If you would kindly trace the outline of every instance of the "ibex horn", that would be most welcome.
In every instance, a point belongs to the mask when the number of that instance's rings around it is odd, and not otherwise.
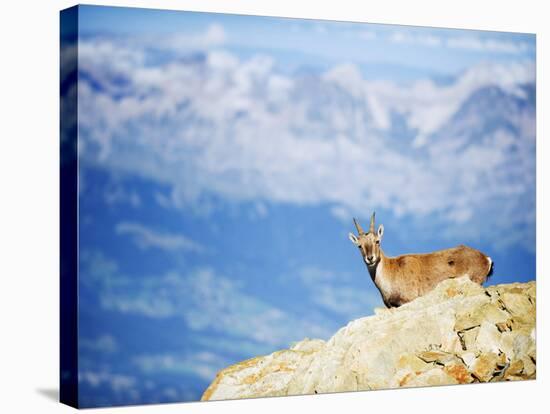
[[[370,226],[369,232],[371,233],[374,233],[375,231],[375,213],[374,211],[371,217]]]
[[[362,228],[358,222],[354,217],[353,219],[354,223],[357,229],[359,235],[365,234],[364,233],[364,232]]]

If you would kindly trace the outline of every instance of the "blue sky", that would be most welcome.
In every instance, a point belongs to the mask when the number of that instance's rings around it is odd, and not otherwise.
[[[443,249],[463,242],[492,256],[496,269],[489,283],[535,280],[535,35],[101,7],[80,6],[79,96],[80,396],[82,406],[96,406],[197,400],[218,370],[234,362],[274,351],[306,337],[327,338],[352,319],[368,315],[382,303],[357,251],[347,238],[355,215],[366,225],[373,209],[386,228],[382,247],[388,255]]]

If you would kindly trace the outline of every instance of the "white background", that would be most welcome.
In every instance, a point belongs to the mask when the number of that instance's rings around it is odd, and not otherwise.
[[[76,3],[58,0],[5,2],[0,12],[0,103],[0,281],[0,413],[62,413],[74,410],[57,402],[59,329],[58,318],[59,284],[58,280],[59,208],[58,163],[59,159],[58,112],[59,10]],[[548,325],[543,318],[548,293],[545,272],[548,268],[548,210],[548,182],[548,145],[545,141],[548,124],[541,114],[548,113],[548,79],[549,12],[543,9],[545,2],[526,0],[510,2],[499,1],[381,0],[374,2],[346,0],[309,2],[294,0],[240,0],[118,1],[94,2],[102,4],[339,20],[528,32],[537,33],[537,202],[538,380],[519,383],[491,384],[279,398],[203,403],[176,404],[102,409],[106,413],[245,413],[295,411],[395,412],[399,410],[454,413],[496,411],[500,413],[547,410],[548,400],[543,393],[550,394],[546,361]]]

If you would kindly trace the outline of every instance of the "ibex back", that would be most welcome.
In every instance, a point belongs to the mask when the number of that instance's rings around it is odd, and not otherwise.
[[[349,238],[359,249],[373,281],[380,292],[384,303],[388,307],[398,307],[423,295],[430,291],[440,282],[446,279],[467,276],[476,283],[483,284],[492,272],[493,264],[491,258],[477,250],[463,245],[448,249],[424,254],[408,254],[395,257],[389,257],[385,256],[380,246],[384,230],[381,224],[375,233],[375,214],[373,213],[371,218],[369,231],[365,233],[355,218],[354,221],[359,236],[349,233]]]

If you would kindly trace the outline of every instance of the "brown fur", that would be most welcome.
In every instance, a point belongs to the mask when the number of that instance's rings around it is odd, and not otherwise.
[[[447,279],[467,276],[476,283],[483,284],[492,271],[492,262],[490,258],[477,250],[463,245],[443,250],[422,254],[409,254],[393,257],[386,257],[380,247],[383,230],[383,225],[374,234],[374,214],[371,223],[371,228],[367,234],[360,231],[359,237],[350,234],[350,238],[359,248],[373,281],[381,293],[384,304],[388,307],[398,307],[419,297],[430,291],[440,282]],[[372,262],[364,259],[371,258]]]

